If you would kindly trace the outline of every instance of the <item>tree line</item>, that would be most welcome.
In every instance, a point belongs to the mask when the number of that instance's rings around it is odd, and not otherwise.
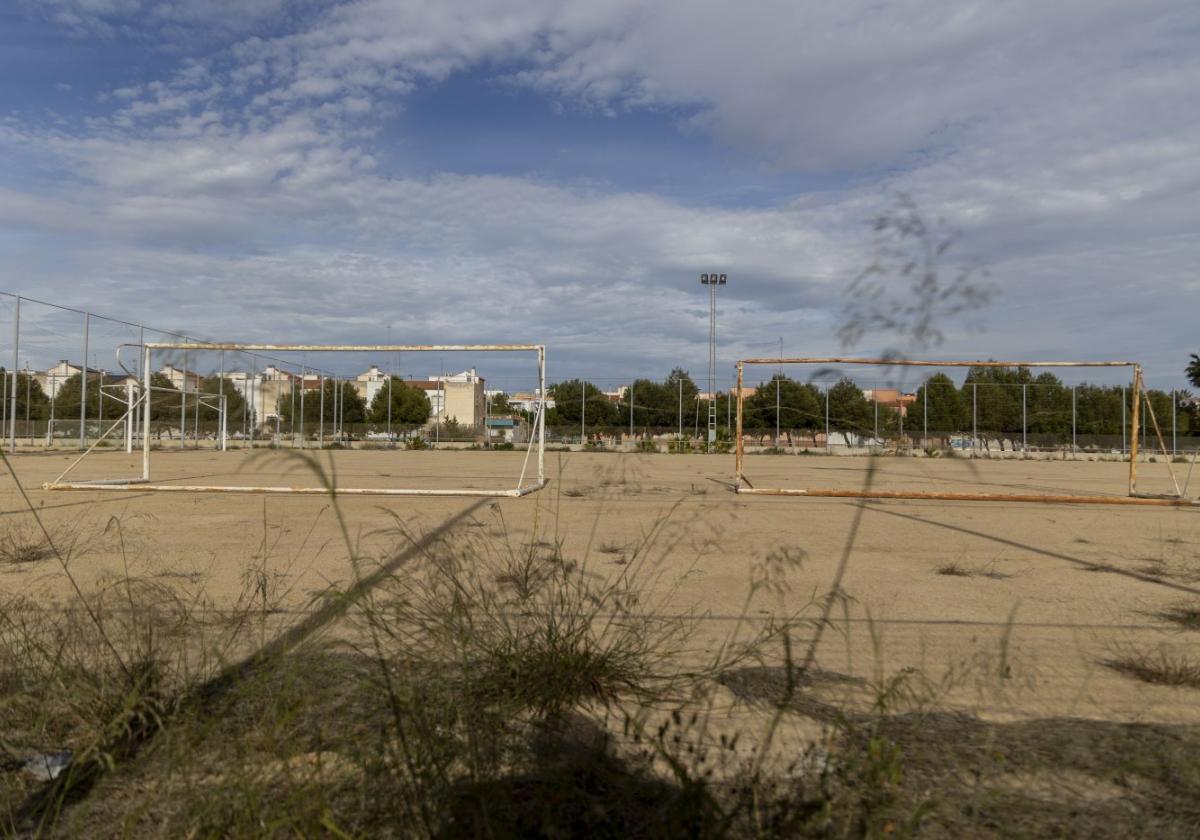
[[[948,375],[937,373],[919,386],[903,417],[888,405],[876,406],[852,380],[844,376],[825,387],[777,373],[762,382],[744,400],[743,429],[750,433],[824,431],[827,421],[832,430],[862,434],[893,435],[901,431],[918,434],[927,427],[931,434],[970,434],[975,427],[982,434],[1047,434],[1065,436],[1072,432],[1072,409],[1078,435],[1120,435],[1129,422],[1129,387],[1085,383],[1069,387],[1050,371],[1037,374],[1026,368],[972,366],[959,386]],[[617,402],[609,399],[596,384],[575,378],[549,386],[556,405],[547,411],[547,426],[578,429],[586,422],[587,430],[614,432],[629,428],[665,431],[682,428],[685,436],[698,427],[707,428],[707,403],[699,398],[701,392],[686,370],[676,367],[664,380],[636,379]],[[1181,434],[1200,432],[1200,413],[1190,391],[1166,392],[1149,388],[1146,397],[1165,435],[1172,426]],[[716,395],[717,423],[723,430],[734,412],[729,402],[737,397],[726,392]],[[1193,355],[1186,372],[1191,382],[1200,388],[1200,356]],[[504,414],[504,402],[493,406],[493,413]]]

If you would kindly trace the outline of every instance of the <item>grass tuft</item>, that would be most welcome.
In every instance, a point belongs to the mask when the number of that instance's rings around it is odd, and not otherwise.
[[[1200,688],[1200,662],[1181,654],[1176,654],[1160,649],[1154,652],[1126,651],[1102,662],[1106,667],[1149,684],[1193,688]]]
[[[1156,613],[1157,617],[1188,629],[1200,630],[1200,604],[1190,604],[1178,605]]]

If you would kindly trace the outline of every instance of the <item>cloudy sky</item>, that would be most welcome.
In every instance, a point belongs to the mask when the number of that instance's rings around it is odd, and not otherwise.
[[[849,283],[874,258],[870,221],[904,194],[958,238],[942,259],[946,277],[963,265],[984,268],[996,294],[988,308],[945,320],[941,357],[1133,358],[1144,362],[1153,385],[1180,385],[1188,352],[1196,352],[1200,288],[1200,5],[1191,0],[913,0],[902,2],[449,0],[9,0],[0,7],[0,288],[213,338],[249,341],[383,341],[429,342],[540,341],[550,345],[553,378],[662,376],[676,363],[702,374],[706,365],[707,301],[697,275],[715,269],[731,276],[720,302],[721,365],[748,354],[819,354],[836,352]],[[31,327],[31,343],[71,334],[71,324]],[[874,354],[895,342],[869,333],[854,350]]]

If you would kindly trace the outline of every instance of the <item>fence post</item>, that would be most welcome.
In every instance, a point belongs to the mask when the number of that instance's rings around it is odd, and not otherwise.
[[[90,313],[84,312],[83,344],[83,356],[81,380],[80,419],[80,426],[79,443],[80,449],[86,449],[86,408],[89,342],[89,335]]]
[[[1024,455],[1027,451],[1027,387],[1026,383],[1022,383],[1022,451]]]
[[[1077,386],[1072,386],[1072,451],[1073,455],[1077,455]]]
[[[1123,456],[1126,452],[1127,448],[1126,408],[1126,387],[1122,385],[1121,392],[1121,418],[1122,440],[1122,445],[1121,452]]]
[[[972,381],[972,449],[974,455],[978,456],[978,441],[977,418],[977,383]]]
[[[586,382],[581,379],[581,447],[586,446],[587,439],[586,436]]]
[[[929,378],[927,377],[923,385],[923,447],[928,447],[928,406]]]
[[[225,451],[227,446],[227,410],[228,404],[226,396],[225,351],[221,349],[219,357],[219,361],[220,369],[218,383],[218,389],[220,396],[219,404],[222,406],[221,413],[221,418],[220,439],[219,443],[221,451]]]
[[[825,391],[825,429],[827,454],[831,453],[830,420],[830,387],[827,383]]]
[[[180,383],[181,397],[180,430],[180,449],[186,449],[186,407],[187,385],[188,361],[188,351],[184,349],[183,356],[183,366]]]
[[[11,393],[10,430],[10,452],[15,453],[17,392],[16,369],[19,363],[20,306],[21,302],[21,297],[17,295],[16,299],[14,319],[14,335],[13,362],[11,367],[12,387]]]
[[[780,388],[782,373],[776,376],[776,426],[774,444],[775,449],[779,449],[780,429],[780,417],[781,413],[780,404]]]
[[[304,414],[305,408],[305,388],[307,373],[306,367],[302,366],[301,375],[299,426],[300,436],[300,448],[305,449],[305,418]],[[391,442],[391,426],[390,422],[391,402],[390,394],[391,378],[389,374],[389,429],[388,427],[389,447]]]
[[[1176,391],[1172,388],[1171,395],[1172,421],[1172,456],[1177,455],[1177,419],[1178,411]]]
[[[682,377],[678,381],[679,388],[678,389],[678,438],[682,440]]]

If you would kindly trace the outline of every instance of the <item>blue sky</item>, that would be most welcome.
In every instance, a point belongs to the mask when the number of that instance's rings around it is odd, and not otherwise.
[[[458,0],[15,0],[0,13],[0,288],[208,337],[252,341],[384,340],[423,342],[538,341],[548,343],[554,378],[662,376],[677,364],[703,374],[708,312],[697,274],[715,268],[731,275],[721,301],[721,364],[779,347],[789,354],[874,353],[905,344],[905,336],[878,332],[845,349],[838,338],[851,280],[877,257],[870,221],[910,194],[926,218],[957,237],[939,267],[945,279],[966,265],[984,268],[995,293],[989,305],[943,318],[944,343],[922,351],[940,357],[1134,358],[1143,362],[1154,385],[1180,386],[1187,353],[1194,352],[1200,240],[1195,231],[1200,168],[1200,6],[1178,0],[1025,2],[783,2]],[[51,345],[70,325],[30,331],[35,361],[64,354]],[[897,281],[885,293],[898,310],[911,298]]]

